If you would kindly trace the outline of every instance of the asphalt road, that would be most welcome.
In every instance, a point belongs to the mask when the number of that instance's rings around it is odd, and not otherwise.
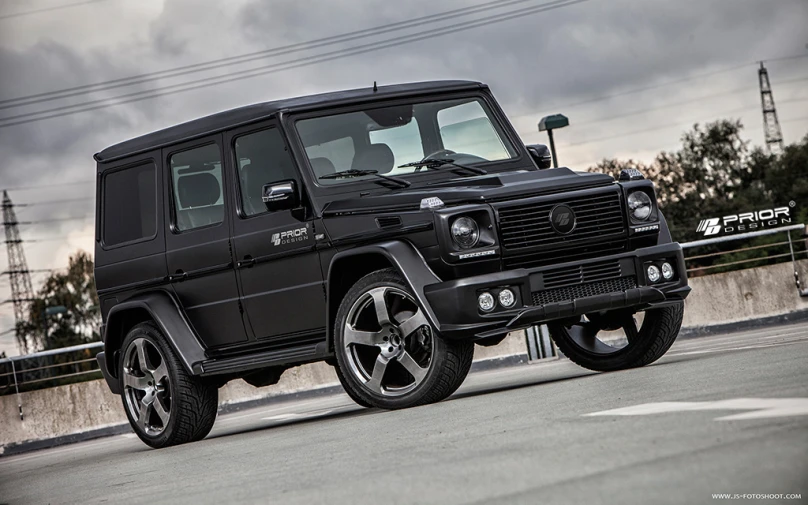
[[[295,504],[500,503],[714,503],[713,493],[800,494],[803,499],[780,502],[808,502],[808,324],[679,341],[661,361],[647,368],[607,374],[590,373],[565,360],[472,374],[456,396],[435,405],[394,412],[357,408],[345,395],[282,404],[221,416],[209,438],[199,443],[153,451],[129,434],[0,459],[0,503],[291,503]],[[779,500],[751,500],[772,504]]]

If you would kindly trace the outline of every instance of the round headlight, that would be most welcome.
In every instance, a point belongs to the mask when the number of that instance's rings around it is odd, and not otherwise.
[[[662,275],[665,280],[669,280],[673,277],[674,273],[673,267],[667,262],[664,262],[661,267]]]
[[[484,312],[489,312],[494,309],[495,303],[495,298],[488,292],[484,292],[478,296],[478,305],[480,309]]]
[[[656,283],[655,282],[659,281],[660,277],[660,271],[658,267],[654,265],[650,265],[649,267],[648,265],[647,271],[648,279],[652,282]]]
[[[628,205],[629,211],[632,217],[637,220],[647,220],[651,214],[652,206],[651,198],[643,191],[636,191],[628,195]]]
[[[466,216],[455,219],[451,227],[451,233],[453,241],[462,249],[468,249],[473,247],[479,242],[479,227],[475,220]]]
[[[515,295],[511,290],[506,288],[499,292],[498,298],[501,305],[506,308],[509,308],[513,306],[515,302]]]

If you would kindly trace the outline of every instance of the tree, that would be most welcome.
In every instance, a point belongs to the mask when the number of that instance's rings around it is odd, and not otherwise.
[[[675,240],[682,242],[703,238],[695,230],[702,219],[785,206],[792,202],[797,205],[792,211],[792,223],[806,222],[808,218],[808,134],[801,142],[787,146],[782,156],[771,155],[758,148],[750,149],[749,143],[741,138],[742,125],[740,121],[721,120],[702,126],[696,125],[682,136],[682,148],[674,152],[662,152],[648,165],[631,160],[625,161],[605,159],[589,170],[617,175],[622,168],[637,168],[655,182],[658,200]],[[768,249],[756,249],[721,258],[724,262],[766,257]],[[758,237],[746,245],[760,245],[782,241],[782,236]],[[737,243],[726,246],[704,247],[699,253],[704,254],[737,248]],[[691,266],[713,265],[717,257],[696,260]]]
[[[99,328],[101,320],[98,300],[95,288],[93,273],[93,260],[87,252],[79,251],[69,258],[69,265],[66,271],[54,272],[45,280],[35,299],[31,304],[28,321],[23,324],[23,330],[35,345],[37,350],[58,348],[100,340]],[[65,306],[66,312],[48,316],[44,315],[47,307]]]

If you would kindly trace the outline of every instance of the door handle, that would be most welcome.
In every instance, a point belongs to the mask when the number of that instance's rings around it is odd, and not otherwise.
[[[175,274],[169,275],[169,281],[172,282],[177,282],[185,280],[188,276],[188,274],[182,270],[180,269],[181,270],[177,270]]]
[[[236,265],[238,269],[245,268],[249,268],[255,265],[255,259],[248,255],[246,255],[243,260],[238,261]]]

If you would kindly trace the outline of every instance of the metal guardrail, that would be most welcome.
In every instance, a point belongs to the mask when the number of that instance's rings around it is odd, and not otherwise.
[[[103,348],[103,342],[93,342],[85,344],[50,350],[25,355],[8,357],[0,359],[0,391],[13,387],[17,397],[20,419],[24,420],[20,388],[36,389],[47,382],[51,382],[55,385],[66,380],[81,376],[101,373],[96,361],[94,353],[88,358],[83,351]],[[85,355],[77,359],[58,359],[76,353],[81,353]],[[11,370],[3,372],[3,368]]]
[[[795,283],[800,296],[808,298],[808,290],[802,289],[797,262],[797,257],[808,253],[808,249],[800,251],[795,251],[791,235],[792,231],[802,230],[804,236],[808,236],[808,227],[804,224],[798,224],[732,235],[728,235],[679,244],[684,250],[710,245],[741,240],[747,240],[761,236],[771,235],[785,232],[788,240],[774,243],[746,247],[693,256],[685,257],[686,262],[691,260],[722,256],[735,253],[778,247],[789,245],[789,252],[764,256],[756,258],[752,258],[687,269],[687,273],[725,267],[736,266],[742,264],[781,258],[790,257],[793,265]]]

